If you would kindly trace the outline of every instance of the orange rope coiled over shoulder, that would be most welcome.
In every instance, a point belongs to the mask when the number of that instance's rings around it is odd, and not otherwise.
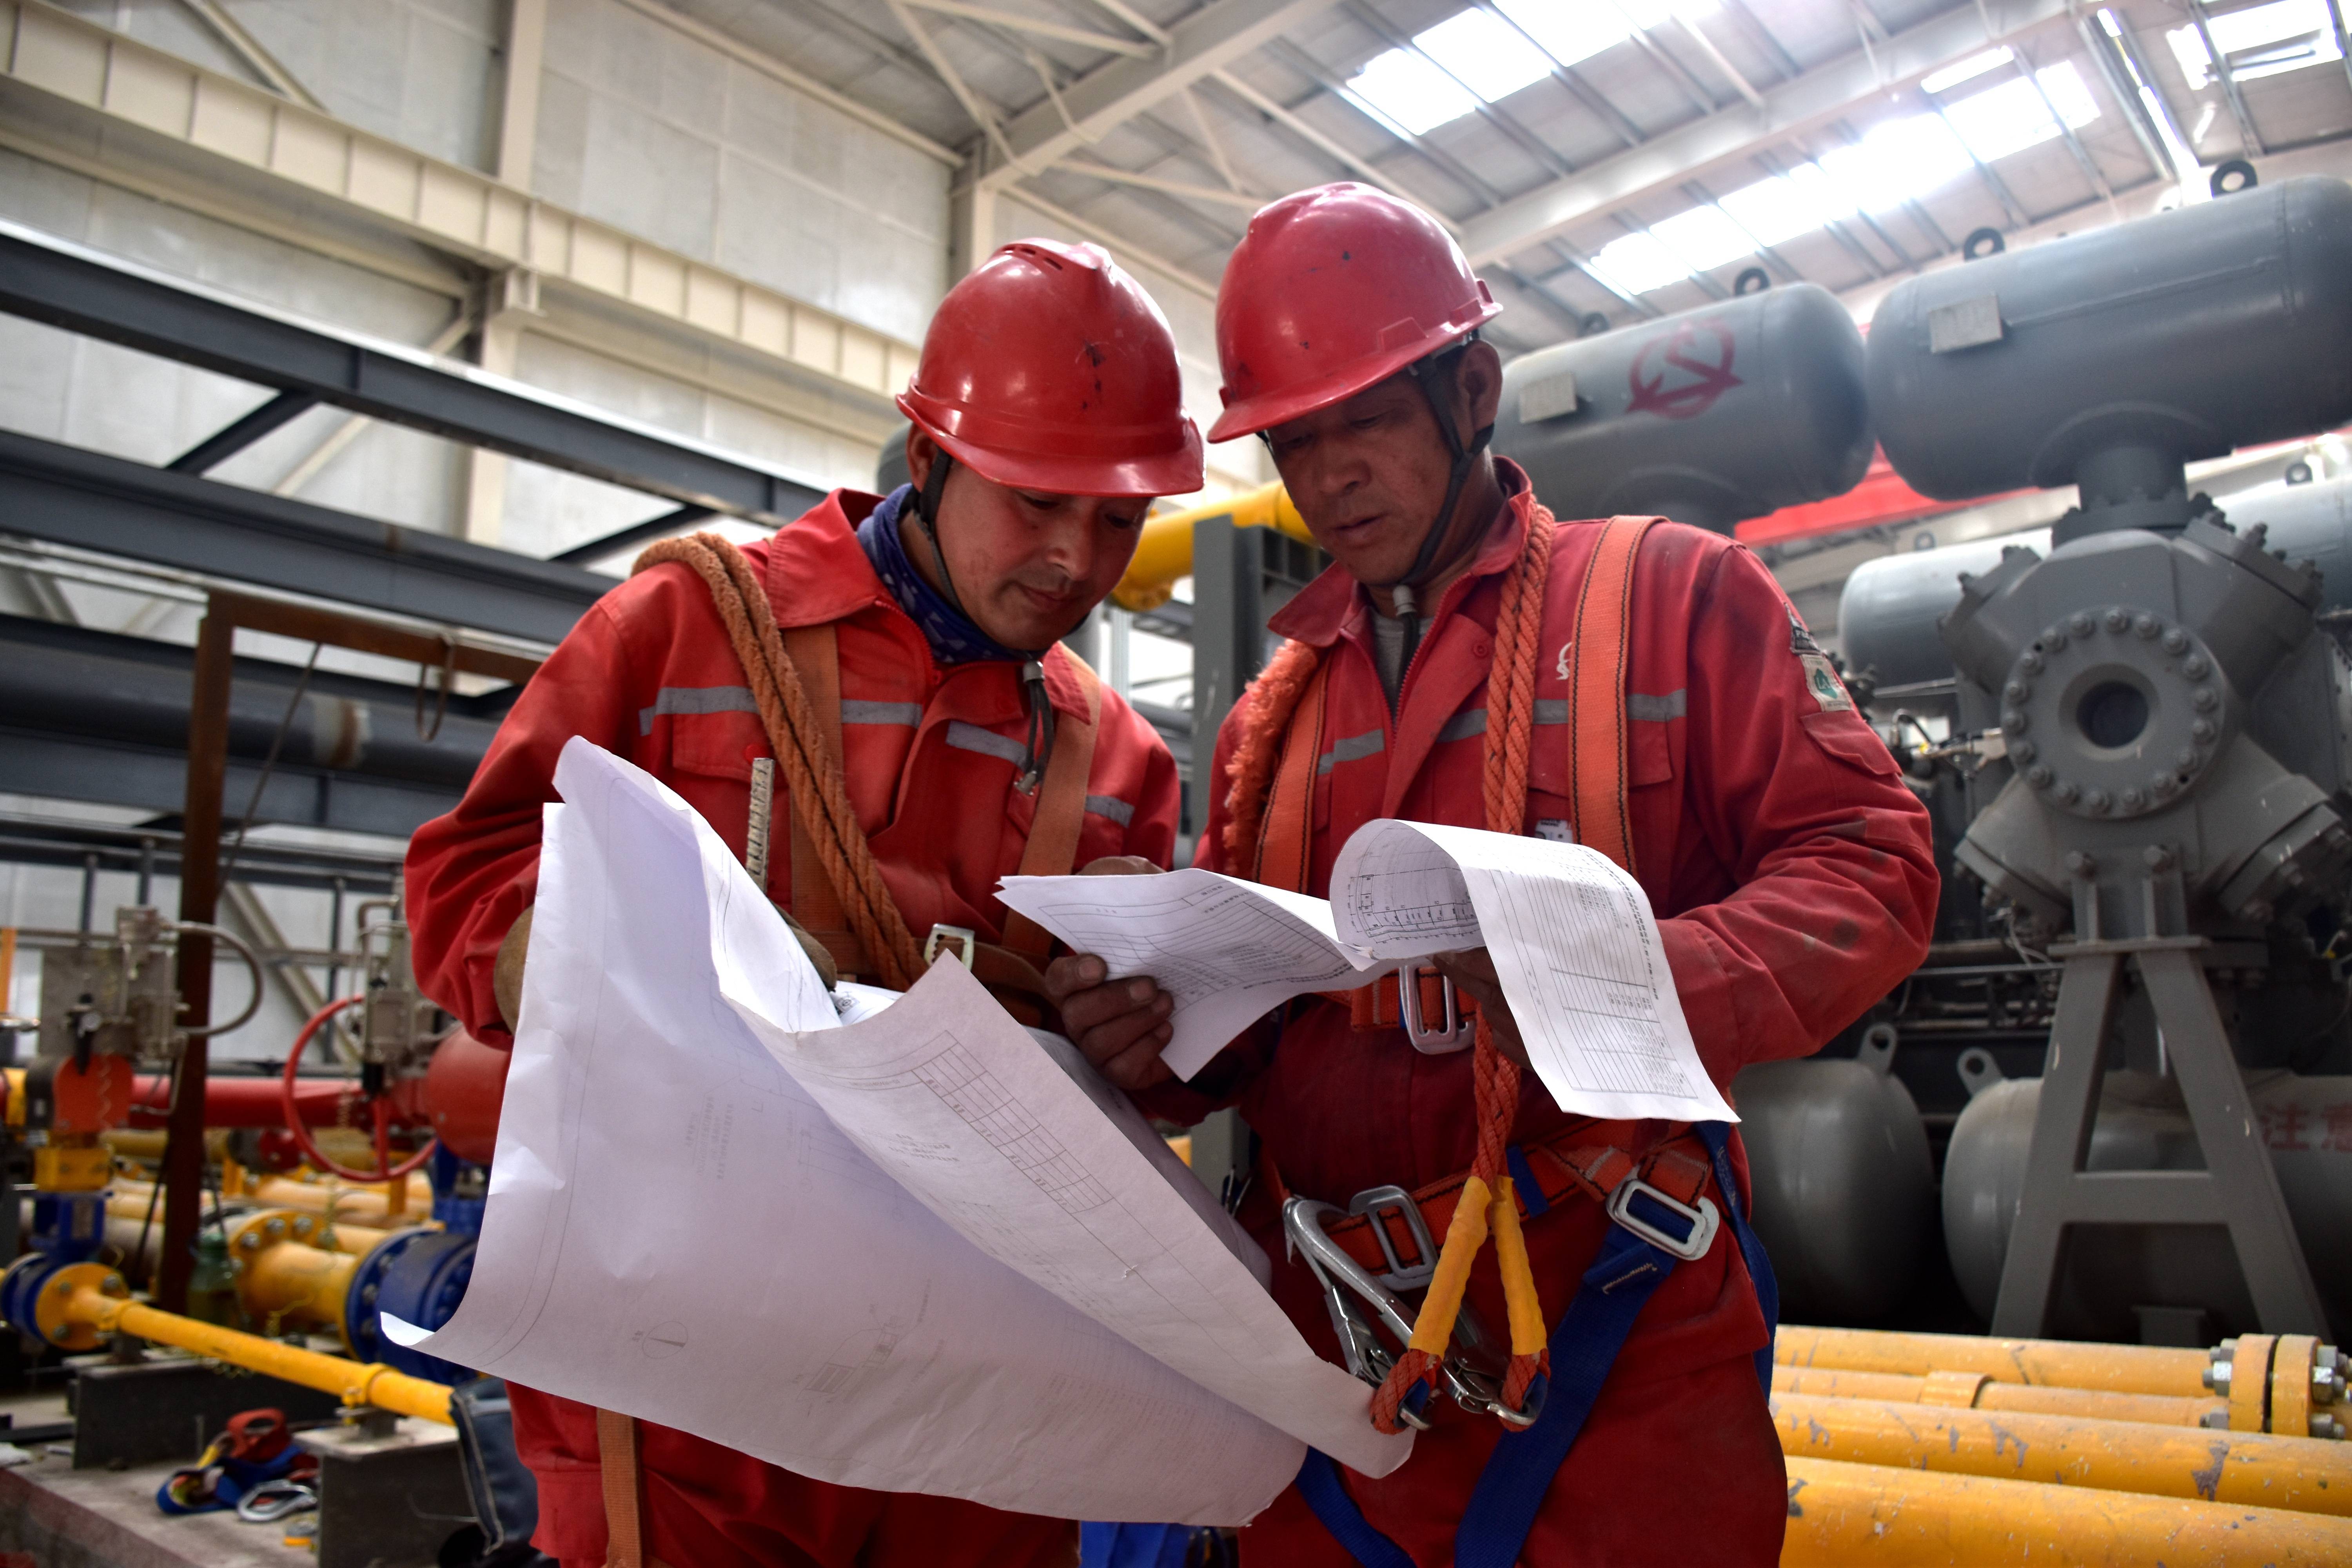
[[[746,676],[767,737],[784,774],[789,798],[859,941],[877,966],[883,985],[904,991],[924,970],[920,951],[880,873],[835,761],[827,753],[818,716],[786,651],[764,587],[740,550],[717,533],[700,532],[656,542],[639,555],[631,574],[667,563],[685,564],[703,578]]]
[[[1486,1013],[1476,1016],[1474,1068],[1477,1139],[1471,1172],[1416,1321],[1411,1342],[1372,1398],[1372,1420],[1383,1433],[1401,1430],[1399,1412],[1416,1387],[1438,1380],[1475,1255],[1492,1234],[1509,1305],[1512,1353],[1502,1393],[1504,1405],[1521,1411],[1535,1376],[1549,1371],[1546,1340],[1506,1154],[1519,1100],[1521,1068],[1498,1050]],[[1523,830],[1533,736],[1535,676],[1556,525],[1549,510],[1531,508],[1525,546],[1503,582],[1488,686],[1483,782],[1484,813],[1487,830],[1516,835]]]

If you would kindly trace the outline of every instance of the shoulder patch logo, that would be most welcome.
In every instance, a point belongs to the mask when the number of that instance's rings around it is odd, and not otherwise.
[[[1807,689],[1821,710],[1830,711],[1852,710],[1854,705],[1828,657],[1821,653],[1808,653],[1798,656],[1804,669]]]

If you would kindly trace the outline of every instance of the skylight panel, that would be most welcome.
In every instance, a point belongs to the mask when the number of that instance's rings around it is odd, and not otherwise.
[[[1973,167],[1968,150],[1943,121],[1933,115],[1918,115],[1883,122],[1867,133],[1860,143],[1833,150],[1818,159],[1822,171],[1840,187],[1839,196],[1862,211],[1883,212],[1933,191]]]
[[[1940,93],[2011,61],[2014,58],[2013,48],[2002,47],[1975,56],[1927,76],[1920,81],[1921,89],[1932,95]]]
[[[1603,247],[1587,264],[1628,295],[1652,291],[1689,277],[1692,270],[1651,235],[1640,233],[1624,236]]]
[[[2031,81],[2017,78],[1945,108],[1945,115],[1954,132],[1979,161],[1989,163],[2059,136],[2059,126]]]
[[[1792,169],[1787,176],[1771,177],[1722,196],[1717,205],[1760,245],[1775,246],[1853,213],[1853,204],[1840,200],[1835,184],[1816,166],[1808,163]]]
[[[1594,10],[1618,10],[1634,26],[1646,30],[1656,29],[1675,19],[1691,20],[1715,12],[1718,8],[1714,0],[1583,0],[1583,5]],[[1572,0],[1568,8],[1580,8]]]
[[[2099,119],[2100,111],[2096,100],[2072,62],[2062,62],[2035,72],[2036,79],[2065,125],[2071,129],[2079,129]]]
[[[2274,0],[2269,4],[2209,17],[2209,25],[2215,45],[2229,59],[2233,77],[2240,80],[2253,79],[2342,59],[2326,0]],[[2167,31],[2167,38],[2192,90],[2202,90],[2215,79],[2210,58],[2194,25]]]
[[[1497,0],[1498,9],[1561,65],[1575,65],[1631,37],[1631,26],[1624,13],[1607,0]]]
[[[1945,117],[1964,143],[1980,160],[1988,163],[2055,138],[2061,133],[2059,121],[2050,113],[2053,104],[2068,128],[2078,128],[2098,118],[2098,110],[2082,79],[2069,62],[2036,72],[2037,83],[2017,78],[1944,107]]]
[[[1753,255],[1758,240],[1717,205],[1700,205],[1651,226],[1651,234],[1693,272],[1708,269],[1733,259]]]
[[[1414,37],[1413,45],[1486,100],[1492,103],[1549,75],[1550,66],[1512,26],[1486,11],[1472,7]]]
[[[1349,89],[1410,132],[1417,135],[1476,110],[1478,100],[1466,89],[1426,59],[1409,50],[1393,49],[1373,58],[1346,84]]]

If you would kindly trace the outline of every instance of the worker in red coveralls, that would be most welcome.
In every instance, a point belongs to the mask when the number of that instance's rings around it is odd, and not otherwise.
[[[743,550],[811,698],[834,708],[847,794],[908,932],[946,931],[1007,963],[1005,912],[993,895],[1060,790],[1076,844],[1060,865],[1166,866],[1173,847],[1180,795],[1173,759],[1155,731],[1060,646],[1125,572],[1151,498],[1200,488],[1202,437],[1182,408],[1172,337],[1156,304],[1097,247],[1036,240],[1006,246],[948,293],[899,408],[913,421],[906,449],[912,481],[887,498],[838,489],[775,537]],[[754,760],[772,754],[770,737],[707,582],[681,564],[646,568],[597,602],[527,686],[457,809],[415,836],[406,879],[421,985],[481,1039],[510,1047],[539,862],[541,812],[564,742],[581,734],[651,773],[692,805],[740,854],[746,840]],[[623,1561],[619,1532],[641,1533],[645,1557],[676,1568],[926,1568],[1073,1563],[1076,1525],[942,1498],[867,1491],[810,1479],[682,1432],[640,1422],[642,1518],[608,1520],[604,1470],[625,1442],[599,1447],[598,1411],[552,1394],[512,1388],[517,1444],[539,1482],[538,1546],[571,1568]],[[821,971],[877,973],[810,904],[834,895],[784,848],[792,807],[779,781],[769,890],[793,911]],[[1092,763],[1056,783],[1055,739],[1068,754],[1091,717]],[[837,674],[800,666],[810,632],[828,633]]]
[[[1365,821],[1393,816],[1585,841],[1628,866],[1647,895],[1698,1054],[1718,1087],[1748,1064],[1812,1053],[1924,957],[1938,889],[1927,818],[1772,577],[1727,537],[1661,521],[1552,521],[1522,469],[1485,451],[1502,390],[1498,356],[1477,333],[1499,310],[1447,234],[1425,213],[1364,185],[1335,184],[1286,196],[1257,213],[1226,268],[1215,312],[1225,407],[1212,439],[1260,434],[1298,511],[1335,563],[1272,620],[1289,642],[1225,721],[1201,790],[1211,805],[1199,864],[1325,896],[1335,855]],[[1522,1431],[1436,1396],[1393,1417],[1429,1424],[1405,1466],[1375,1482],[1311,1456],[1297,1482],[1241,1535],[1244,1562],[1267,1565],[1774,1563],[1791,1504],[1758,1355],[1769,1344],[1769,1269],[1734,1209],[1748,1199],[1744,1153],[1722,1127],[1575,1118],[1516,1068],[1516,1101],[1500,1107],[1516,1217],[1549,1331],[1548,1391],[1510,1412]],[[1264,1147],[1242,1216],[1277,1258],[1285,1193],[1339,1205],[1373,1186],[1402,1186],[1429,1215],[1454,1205],[1478,1153],[1475,1053],[1423,1054],[1399,1026],[1397,984],[1289,1004],[1182,1082],[1159,1060],[1170,1003],[1147,979],[1108,983],[1100,959],[1061,957],[1046,977],[1087,1055],[1157,1114],[1186,1121],[1236,1104]],[[1485,950],[1450,954],[1436,968],[1475,1007],[1499,1058],[1527,1059]],[[1297,1263],[1277,1271],[1277,1295],[1312,1342],[1341,1359],[1317,1282]],[[1526,742],[1517,792],[1490,802],[1497,694],[1515,703]],[[1497,1234],[1469,1279],[1468,1302],[1488,1326],[1507,1320]],[[1579,1329],[1647,1290],[1600,1350]],[[1435,974],[1412,981],[1427,1034],[1440,1031]],[[1622,665],[1589,685],[1615,615]],[[1586,595],[1587,578],[1607,571],[1623,586]],[[1510,693],[1504,641],[1529,687]],[[1603,1209],[1622,1198],[1648,1237]]]

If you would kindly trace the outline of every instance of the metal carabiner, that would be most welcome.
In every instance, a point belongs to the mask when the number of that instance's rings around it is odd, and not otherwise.
[[[1374,1277],[1333,1240],[1325,1229],[1326,1216],[1349,1217],[1334,1205],[1293,1196],[1283,1205],[1286,1246],[1292,1256],[1302,1256],[1318,1279],[1349,1373],[1376,1387],[1384,1381],[1412,1336],[1414,1309],[1383,1281],[1422,1273],[1415,1266],[1402,1266],[1391,1276]],[[1523,1417],[1502,1403],[1501,1353],[1478,1316],[1465,1301],[1458,1311],[1453,1339],[1442,1364],[1448,1394],[1466,1412],[1494,1415],[1521,1426],[1533,1419],[1532,1414]],[[1381,1231],[1380,1211],[1402,1205],[1431,1272],[1437,1254],[1415,1204],[1401,1188],[1369,1188],[1356,1199],[1357,1213],[1371,1215],[1375,1232]],[[1428,1429],[1427,1418],[1401,1407],[1399,1418],[1419,1429]],[[1378,1337],[1383,1330],[1399,1348],[1393,1352]],[[1383,1253],[1395,1263],[1392,1244],[1383,1237]]]
[[[1414,1050],[1428,1055],[1451,1054],[1471,1047],[1475,1039],[1475,1025],[1462,1016],[1453,981],[1430,966],[1407,963],[1394,971],[1400,999],[1400,1019]],[[1419,980],[1423,972],[1436,973],[1441,982],[1444,1028],[1431,1030],[1423,1016]]]
[[[310,1485],[286,1479],[263,1481],[243,1496],[235,1507],[237,1517],[249,1522],[270,1522],[318,1508],[317,1491]]]

